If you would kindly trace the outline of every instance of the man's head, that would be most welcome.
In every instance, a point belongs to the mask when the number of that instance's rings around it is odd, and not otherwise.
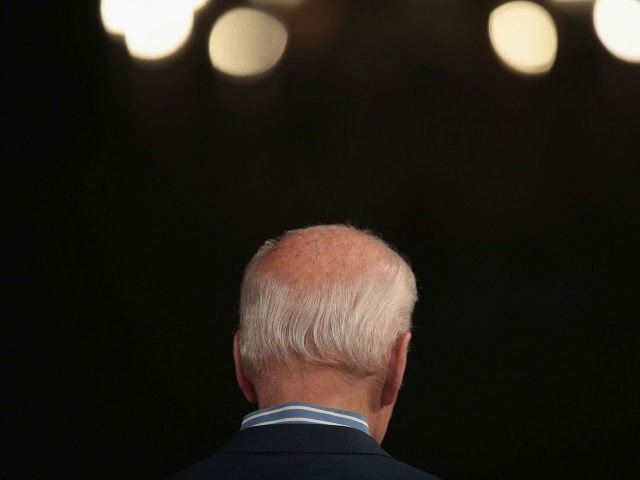
[[[314,389],[309,385],[309,377],[328,379],[338,378],[347,379],[343,385],[367,385],[368,394],[372,388],[384,389],[391,366],[402,371],[392,372],[393,388],[400,388],[411,324],[411,315],[417,296],[414,276],[408,264],[378,237],[348,226],[326,225],[291,231],[279,239],[266,242],[258,251],[247,267],[242,285],[240,307],[240,324],[235,343],[235,354],[240,383],[249,380],[251,388],[262,383],[271,386],[289,382],[305,383],[304,388],[292,388],[288,401],[294,401]],[[386,394],[391,409],[398,390]],[[320,396],[323,386],[316,384]],[[262,397],[269,395],[264,387]],[[283,396],[281,389],[274,396]]]

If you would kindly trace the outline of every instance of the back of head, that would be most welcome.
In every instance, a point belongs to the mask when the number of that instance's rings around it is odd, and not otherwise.
[[[322,225],[288,232],[279,239],[267,241],[258,251],[247,267],[241,288],[239,342],[242,365],[248,372],[263,373],[273,366],[316,364],[331,366],[358,377],[373,375],[382,370],[398,336],[411,329],[411,315],[417,296],[414,275],[406,262],[379,238],[369,233],[345,225]]]

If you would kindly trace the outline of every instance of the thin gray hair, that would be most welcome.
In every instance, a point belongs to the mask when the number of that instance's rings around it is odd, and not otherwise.
[[[260,267],[260,261],[281,239],[300,230],[287,231],[282,238],[269,240],[258,250],[246,268],[241,288],[239,332],[240,356],[243,367],[249,372],[262,373],[271,365],[288,365],[293,360],[315,363],[337,367],[349,374],[360,377],[373,375],[383,370],[398,336],[411,330],[411,316],[417,297],[415,277],[407,262],[376,235],[352,227],[339,225],[371,238],[389,252],[384,261],[377,262],[353,279],[312,288],[305,288],[286,282]]]

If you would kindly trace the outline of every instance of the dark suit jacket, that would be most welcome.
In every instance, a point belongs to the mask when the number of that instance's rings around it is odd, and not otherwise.
[[[348,427],[299,424],[283,424],[248,428],[239,432],[214,455],[171,476],[168,480],[224,480],[229,479],[242,480],[251,479],[270,480],[275,479],[316,480],[327,479],[336,480],[361,479],[384,480],[438,480],[432,476],[394,459],[378,445],[374,439],[362,431]]]

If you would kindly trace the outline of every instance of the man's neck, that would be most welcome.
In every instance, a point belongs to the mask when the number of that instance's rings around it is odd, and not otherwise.
[[[286,403],[297,402],[308,403],[341,410],[345,410],[361,414],[367,418],[371,435],[380,443],[384,436],[391,412],[391,407],[381,407],[378,398],[379,383],[372,377],[356,378],[326,367],[315,367],[299,373],[293,373],[289,370],[271,370],[264,380],[255,384],[259,408],[267,408]]]

